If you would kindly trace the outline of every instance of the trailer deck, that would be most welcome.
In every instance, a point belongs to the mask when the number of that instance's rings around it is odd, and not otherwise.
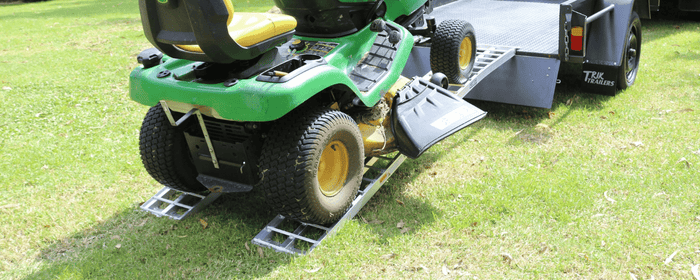
[[[472,0],[470,1],[459,1],[435,8],[431,14],[438,24],[446,19],[462,19],[468,21],[474,27],[478,44],[501,46],[517,47],[517,55],[525,55],[551,57],[558,55],[559,41],[559,14],[560,8],[559,4],[550,2],[546,3],[510,1]]]

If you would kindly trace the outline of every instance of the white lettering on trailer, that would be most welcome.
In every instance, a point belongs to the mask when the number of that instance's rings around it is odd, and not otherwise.
[[[615,82],[613,81],[605,80],[603,77],[604,72],[590,71],[582,71],[586,74],[585,75],[584,81],[590,84],[606,86],[611,86],[609,87],[615,86]]]
[[[443,116],[439,119],[430,124],[432,126],[440,130],[442,130],[447,127],[458,121],[467,117],[471,114],[468,106],[463,106]]]

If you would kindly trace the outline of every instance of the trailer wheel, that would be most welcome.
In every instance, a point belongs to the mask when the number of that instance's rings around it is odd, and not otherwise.
[[[622,64],[619,68],[617,87],[622,90],[634,84],[638,72],[639,66],[642,37],[641,22],[637,13],[633,12],[630,20],[623,50],[623,57]]]
[[[322,224],[330,224],[340,219],[350,206],[358,191],[362,178],[364,151],[361,134],[355,121],[345,113],[330,109],[310,111],[298,110],[278,121],[271,129],[263,145],[261,159],[261,186],[271,207],[281,214],[303,222]]]
[[[161,184],[180,191],[189,192],[198,192],[208,190],[203,185],[196,180],[198,174],[192,160],[182,129],[171,125],[163,109],[159,104],[149,109],[143,121],[140,133],[139,142],[140,153],[143,164],[147,172],[157,181]]]
[[[445,20],[437,28],[432,40],[432,45],[430,49],[430,62],[432,73],[442,72],[448,77],[450,83],[465,83],[468,79],[474,64],[476,53],[476,42],[474,28],[468,22],[461,20]]]

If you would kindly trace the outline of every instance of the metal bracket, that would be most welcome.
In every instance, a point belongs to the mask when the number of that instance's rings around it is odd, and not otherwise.
[[[219,164],[211,139],[209,135],[202,115],[198,108],[193,108],[187,113],[179,119],[175,121],[171,111],[165,100],[161,100],[160,103],[171,125],[176,127],[180,125],[184,122],[195,113],[197,117],[209,150],[213,164],[216,169],[220,169]]]
[[[195,108],[191,110],[179,119],[175,121],[171,111],[165,100],[161,100],[160,103],[171,125],[176,127],[180,125],[184,122],[196,111],[198,111],[199,110]]]
[[[202,115],[200,111],[196,109],[193,109],[198,119],[201,128],[211,156],[212,162],[215,168],[219,170],[219,165],[218,160],[216,156],[214,148],[209,135]]]

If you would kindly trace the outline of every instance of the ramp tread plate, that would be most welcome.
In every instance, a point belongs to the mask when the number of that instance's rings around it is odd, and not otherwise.
[[[468,81],[464,84],[451,84],[448,89],[456,94],[460,97],[463,98],[480,82],[499,67],[515,56],[516,48],[504,46],[494,46],[481,44],[477,46],[476,60]],[[430,79],[432,72],[428,72],[423,78],[426,79]]]
[[[516,49],[511,47],[479,45],[477,48],[477,52],[475,66],[470,76],[469,80],[456,91],[457,95],[463,98],[467,95],[469,91],[475,87],[479,82],[515,55]]]
[[[176,220],[181,220],[199,211],[208,205],[221,195],[221,193],[211,193],[206,196],[193,193],[179,191],[166,186],[140,206],[141,209],[151,213],[158,217],[164,216]]]

